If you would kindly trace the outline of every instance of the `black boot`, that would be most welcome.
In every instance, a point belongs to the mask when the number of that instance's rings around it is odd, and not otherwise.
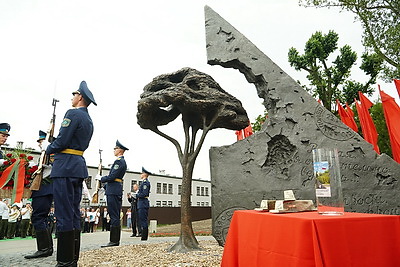
[[[75,229],[74,232],[74,242],[75,246],[74,255],[74,260],[77,265],[78,259],[79,261],[80,249],[81,234],[81,230],[79,229]]]
[[[110,242],[108,244],[100,246],[103,247],[118,246],[120,241],[121,231],[121,226],[117,226],[115,227],[111,226],[110,231]]]
[[[148,238],[148,228],[143,228],[142,231],[141,235],[141,239],[142,241],[146,241]]]
[[[37,230],[36,233],[36,240],[37,246],[38,252],[37,250],[34,254],[23,256],[27,259],[28,259],[52,256],[53,252],[53,246],[51,238],[49,239],[48,233],[48,229],[44,230]]]
[[[56,267],[67,266],[73,266],[73,267],[77,266],[77,264],[74,260],[75,248],[75,243],[74,230],[70,231],[62,232],[58,232],[57,251],[57,263]]]

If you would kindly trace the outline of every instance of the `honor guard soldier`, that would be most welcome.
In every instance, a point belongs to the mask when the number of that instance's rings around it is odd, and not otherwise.
[[[152,174],[152,173],[148,171],[144,168],[142,166],[142,171],[141,176],[142,182],[139,187],[139,190],[137,194],[138,202],[138,210],[139,216],[140,226],[142,229],[141,240],[144,241],[148,239],[148,218],[149,202],[148,198],[150,193],[150,183],[148,179],[148,176]]]
[[[105,194],[107,198],[107,207],[108,213],[110,217],[110,241],[106,245],[102,245],[102,247],[118,246],[120,242],[121,230],[120,213],[122,205],[122,198],[123,190],[122,186],[123,178],[125,174],[127,169],[127,165],[123,155],[126,150],[130,150],[124,146],[117,140],[114,149],[114,154],[117,158],[112,165],[110,170],[109,175],[101,177],[100,175],[96,175],[96,179],[101,181],[102,183],[106,183],[105,188]]]
[[[51,182],[49,183],[42,180],[39,190],[32,190],[32,194],[31,196],[32,200],[32,204],[33,213],[32,211],[31,221],[36,233],[36,238],[37,250],[35,253],[25,256],[26,260],[27,259],[52,256],[53,252],[53,242],[51,230],[48,223],[48,216],[53,200],[53,183]],[[38,146],[42,149],[42,143],[46,137],[46,132],[39,130]]]
[[[5,144],[9,135],[10,127],[11,126],[7,123],[0,123],[0,146]],[[1,150],[0,153],[0,159],[3,159],[3,156]],[[1,163],[2,165],[2,162]]]
[[[84,151],[88,148],[93,132],[93,123],[88,112],[88,107],[91,103],[97,105],[92,94],[85,81],[82,81],[78,90],[72,93],[73,97],[71,101],[74,108],[67,111],[61,124],[58,136],[47,148],[45,142],[43,145],[48,155],[54,153],[54,160],[52,170],[50,176],[53,181],[53,193],[55,209],[55,215],[57,219],[57,266],[76,266],[79,258],[81,225],[80,222],[80,210],[79,208],[82,195],[83,179],[88,177],[88,172],[85,160],[83,156]]]

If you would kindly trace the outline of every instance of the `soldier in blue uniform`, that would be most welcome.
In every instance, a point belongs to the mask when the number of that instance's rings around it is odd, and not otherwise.
[[[138,202],[138,208],[140,225],[142,229],[141,240],[144,241],[148,239],[148,218],[149,202],[148,198],[150,193],[150,183],[148,179],[148,176],[152,174],[152,173],[148,171],[144,168],[142,166],[142,171],[141,176],[142,182],[140,185],[139,190],[137,194]]]
[[[11,126],[7,123],[0,123],[0,146],[5,144],[9,135],[10,127]],[[3,155],[1,151],[0,152],[0,159],[3,159]],[[2,165],[2,162],[1,163]]]
[[[31,194],[33,212],[31,218],[31,222],[34,227],[36,235],[37,250],[35,253],[25,256],[26,260],[27,259],[52,256],[53,252],[53,244],[52,235],[51,231],[47,222],[48,215],[53,201],[53,183],[48,183],[43,180],[38,191],[32,191],[32,196]],[[40,148],[42,148],[42,143],[46,137],[46,133],[42,131],[39,131],[39,138],[37,141]]]
[[[120,242],[121,231],[120,214],[122,203],[122,198],[123,190],[122,186],[123,178],[125,174],[127,169],[127,165],[123,155],[126,150],[130,150],[124,146],[117,140],[114,149],[114,154],[117,158],[112,165],[110,170],[109,175],[101,177],[100,175],[95,176],[97,180],[101,180],[102,183],[106,183],[105,188],[105,194],[107,198],[107,207],[108,213],[110,217],[110,241],[106,245],[102,245],[101,247],[118,246]]]
[[[83,179],[88,177],[88,172],[85,160],[83,156],[84,151],[88,148],[93,132],[93,123],[88,112],[88,107],[91,103],[97,105],[91,92],[87,86],[86,82],[82,80],[78,90],[72,93],[73,97],[71,101],[74,108],[67,111],[62,122],[57,138],[47,147],[46,152],[49,155],[54,153],[54,161],[50,177],[53,179],[53,191],[55,210],[55,215],[57,219],[57,266],[77,266],[77,262],[79,258],[81,225],[80,222],[80,210],[79,208],[82,195],[82,191]]]

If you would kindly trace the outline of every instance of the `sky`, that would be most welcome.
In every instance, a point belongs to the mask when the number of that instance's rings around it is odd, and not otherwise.
[[[22,140],[25,147],[35,147],[39,130],[48,130],[53,108],[51,104],[53,98],[59,99],[56,110],[56,135],[65,112],[71,107],[72,92],[78,89],[81,81],[85,79],[98,105],[89,105],[89,112],[94,124],[94,133],[89,147],[84,156],[89,166],[99,165],[99,150],[102,150],[103,165],[109,165],[114,161],[113,148],[117,139],[130,150],[124,154],[130,171],[140,171],[142,166],[157,174],[163,169],[167,175],[181,176],[182,172],[175,147],[167,140],[148,130],[141,129],[136,120],[137,103],[145,85],[158,75],[174,72],[184,67],[191,67],[210,75],[228,92],[241,101],[251,121],[264,111],[262,99],[258,98],[254,85],[248,83],[243,75],[236,70],[207,65],[204,19],[204,6],[208,5],[238,30],[293,78],[307,84],[306,73],[297,71],[288,64],[287,55],[290,47],[295,47],[302,53],[306,42],[317,30],[326,34],[331,29],[339,34],[339,48],[348,43],[360,57],[364,49],[361,42],[362,28],[351,13],[341,12],[336,9],[320,9],[299,7],[297,0],[191,0],[152,0],[142,1],[120,0],[109,1],[99,0],[48,0],[14,1],[0,0],[0,90],[2,97],[0,122],[8,122],[12,128],[7,143],[11,146]],[[234,131],[223,129],[216,129],[209,132],[195,165],[193,178],[210,180],[209,147],[229,145],[237,141]],[[180,118],[159,129],[177,139],[183,147],[183,132],[182,123]],[[358,60],[351,77],[359,81],[365,81],[366,77],[358,67],[362,62]],[[385,92],[398,99],[394,85],[378,81]],[[377,94],[373,94],[372,100],[377,100]]]

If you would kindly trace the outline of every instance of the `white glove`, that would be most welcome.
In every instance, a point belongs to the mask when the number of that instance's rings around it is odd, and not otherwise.
[[[33,161],[29,161],[29,167],[32,167],[36,165],[37,164]]]
[[[47,147],[49,146],[49,142],[46,140],[44,140],[41,145],[41,147],[42,151],[46,151]]]
[[[102,177],[102,176],[98,174],[95,176],[95,180],[99,180],[100,181]]]
[[[0,166],[3,165],[3,164],[5,160],[4,159],[0,159]]]

